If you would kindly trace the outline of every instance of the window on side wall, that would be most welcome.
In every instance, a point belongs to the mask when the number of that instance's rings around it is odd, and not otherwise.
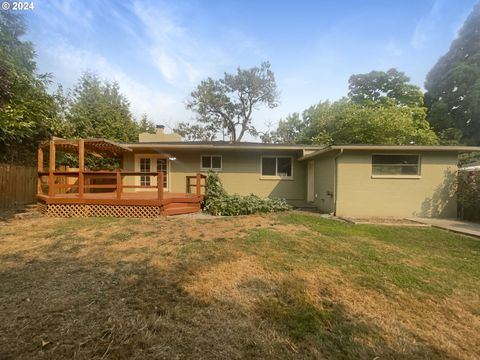
[[[262,157],[261,170],[261,176],[265,178],[293,179],[293,166],[291,157],[273,156],[266,156]]]
[[[372,175],[383,176],[420,176],[420,166],[419,155],[400,155],[378,154],[373,154],[372,157]]]
[[[202,155],[201,158],[201,170],[221,170],[222,168],[222,156],[220,155]]]

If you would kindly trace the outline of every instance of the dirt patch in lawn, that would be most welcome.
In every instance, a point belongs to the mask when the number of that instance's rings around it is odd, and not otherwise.
[[[424,224],[411,220],[403,218],[389,217],[341,217],[339,218],[354,224],[374,224],[390,226],[404,226],[425,227],[429,227],[429,225]]]
[[[185,358],[233,359],[248,358],[454,358],[471,359],[479,357],[480,305],[478,263],[480,250],[478,243],[463,237],[433,229],[397,228],[370,226],[361,227],[313,215],[294,213],[228,218],[92,219],[59,219],[45,218],[7,222],[0,227],[0,311],[3,317],[0,323],[0,358],[156,359]]]

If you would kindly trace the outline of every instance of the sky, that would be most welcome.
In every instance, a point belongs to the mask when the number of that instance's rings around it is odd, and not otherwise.
[[[138,118],[145,112],[155,124],[165,124],[170,130],[177,122],[194,120],[194,114],[185,109],[185,103],[193,89],[204,79],[222,77],[224,72],[233,73],[239,67],[244,69],[259,65],[264,61],[270,61],[280,92],[280,105],[274,109],[263,108],[254,113],[254,126],[265,131],[267,123],[275,124],[290,113],[299,112],[322,100],[336,100],[347,94],[349,75],[395,67],[409,76],[414,84],[423,87],[425,76],[441,55],[446,52],[476,2],[472,0],[353,0],[346,1],[256,0],[151,1],[103,0],[34,0],[34,10],[25,11],[28,28],[26,39],[34,42],[39,73],[52,73],[54,83],[62,84],[66,88],[71,88],[85,70],[91,70],[103,79],[118,82],[122,92],[130,101],[133,114]]]

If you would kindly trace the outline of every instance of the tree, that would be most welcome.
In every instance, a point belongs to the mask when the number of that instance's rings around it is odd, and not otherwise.
[[[85,72],[80,78],[73,90],[72,98],[68,116],[68,121],[72,129],[72,136],[80,138],[97,137],[102,137],[118,141],[133,141],[137,140],[139,131],[138,125],[134,120],[129,107],[129,103],[126,97],[120,93],[120,89],[118,83],[102,82],[97,75],[90,72]]]
[[[375,71],[365,74],[352,75],[349,80],[349,96],[334,102],[324,101],[312,106],[305,110],[301,117],[297,114],[279,122],[279,126],[273,136],[278,142],[299,143],[336,144],[352,144],[356,143],[373,144],[438,144],[438,139],[426,119],[427,110],[423,103],[423,96],[421,91],[417,86],[408,83],[409,79],[405,74],[395,69],[391,69],[386,72]]]
[[[214,138],[224,131],[226,132],[231,141],[241,141],[245,134],[258,135],[252,123],[253,111],[263,105],[272,108],[277,106],[279,97],[273,71],[271,71],[269,62],[263,62],[260,67],[255,67],[245,70],[238,68],[236,74],[225,73],[223,78],[216,80],[209,78],[201,82],[191,94],[191,98],[187,101],[187,108],[197,113],[197,124],[191,125],[183,122],[175,131],[181,134],[187,134],[193,138],[201,137]]]
[[[480,4],[477,4],[459,32],[457,37],[452,43],[448,52],[438,60],[427,76],[425,84],[426,91],[425,98],[429,110],[428,118],[433,127],[438,133],[442,133],[446,141],[480,145],[480,44],[479,40],[480,26]],[[461,137],[458,141],[458,132],[451,129],[457,129],[461,131]]]
[[[174,132],[180,135],[187,141],[211,141],[215,140],[216,136],[216,129],[210,124],[204,125],[196,124],[192,124],[181,122],[174,128]]]
[[[425,112],[415,113],[409,107],[388,106],[380,105],[367,107],[354,104],[346,104],[339,107],[333,121],[327,122],[323,132],[317,132],[324,137],[326,133],[331,138],[333,143],[342,144],[380,144],[403,145],[413,144],[426,145],[438,144],[438,140],[436,135],[430,128],[429,124],[425,117]]]
[[[147,114],[143,114],[139,122],[139,132],[154,133],[155,133],[155,126],[153,122],[149,120]]]
[[[412,107],[423,106],[424,104],[422,90],[417,86],[409,83],[410,78],[396,69],[392,68],[386,72],[382,71],[372,71],[366,74],[354,74],[349,79],[349,91],[348,95],[352,102],[362,105],[377,104],[386,104],[391,102],[397,105]]]
[[[262,139],[263,142],[268,139],[270,142],[292,144],[299,142],[301,142],[302,136],[304,130],[307,126],[307,122],[302,119],[299,113],[294,113],[289,115],[284,119],[280,119],[279,123],[276,131],[267,133],[269,135],[264,135]]]
[[[0,161],[15,162],[30,162],[33,158],[32,153],[39,141],[49,138],[53,134],[62,133],[64,124],[57,115],[58,107],[57,98],[48,94],[46,89],[50,82],[48,74],[38,75],[36,71],[35,53],[31,43],[20,39],[25,33],[26,28],[23,17],[7,11],[0,11]]]

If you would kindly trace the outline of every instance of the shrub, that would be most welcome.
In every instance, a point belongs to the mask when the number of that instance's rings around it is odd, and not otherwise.
[[[248,214],[275,212],[290,210],[291,206],[287,204],[284,199],[272,198],[263,199],[253,194],[245,196],[236,195],[228,195],[223,186],[216,172],[210,171],[207,178],[206,185],[206,192],[207,198],[205,204],[204,210],[213,215],[219,216],[250,215]]]

